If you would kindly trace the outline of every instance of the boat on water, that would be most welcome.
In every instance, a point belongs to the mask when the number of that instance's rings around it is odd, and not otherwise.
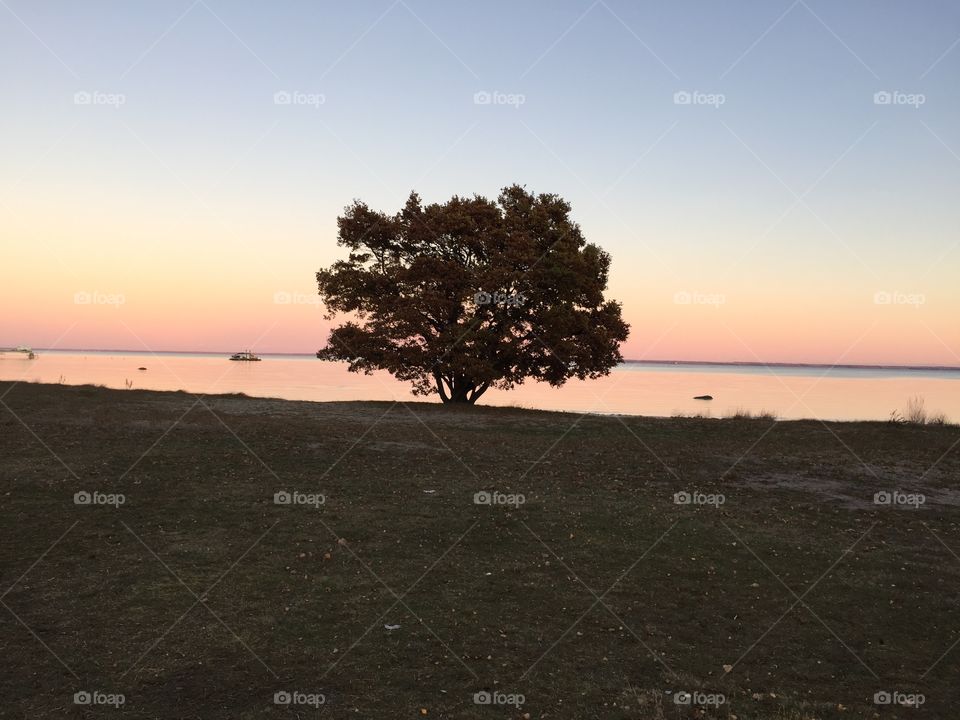
[[[238,352],[233,354],[230,358],[231,361],[261,361],[261,358],[249,350]]]
[[[25,355],[30,359],[36,359],[36,353],[28,346],[20,345],[13,349],[4,350],[0,350],[0,352],[10,352],[17,353]]]

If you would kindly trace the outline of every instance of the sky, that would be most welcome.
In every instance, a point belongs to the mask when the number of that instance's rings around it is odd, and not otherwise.
[[[324,344],[329,325],[316,296],[315,271],[345,255],[336,244],[336,218],[354,198],[394,213],[413,189],[428,203],[476,193],[492,197],[512,183],[566,197],[586,237],[613,255],[608,296],[621,301],[632,331],[621,352],[629,359],[960,365],[960,4],[944,1],[765,0],[729,2],[359,0],[355,2],[230,2],[226,0],[60,1],[0,0],[0,304],[0,346],[146,350],[313,352]]]

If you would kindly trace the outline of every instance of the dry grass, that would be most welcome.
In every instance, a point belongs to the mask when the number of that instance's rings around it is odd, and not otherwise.
[[[766,410],[762,410],[754,412],[739,406],[735,411],[727,416],[729,419],[746,420],[757,420],[776,421],[777,417],[776,413]]]
[[[179,393],[0,383],[7,410],[0,406],[0,571],[8,609],[0,608],[0,689],[5,717],[237,718],[294,717],[499,718],[705,719],[776,720],[873,718],[872,693],[884,688],[926,694],[925,717],[951,717],[959,700],[960,646],[927,671],[960,637],[956,611],[960,596],[960,511],[957,499],[960,428],[850,423],[594,417],[486,407],[462,409],[412,403],[300,403],[226,396],[195,397]],[[75,708],[71,696],[81,688],[124,693],[128,702],[119,713]],[[873,493],[891,489],[923,491],[928,501],[918,512],[874,506]],[[677,708],[667,691],[721,692],[728,701],[718,709]],[[273,693],[286,689],[327,695],[320,711],[273,706]],[[473,694],[484,689],[526,695],[522,709],[473,705]],[[322,508],[274,505],[273,494],[282,489],[326,494]],[[122,507],[76,506],[72,497],[82,490],[125,495]],[[519,507],[475,505],[478,490],[525,495]],[[722,506],[674,504],[678,491],[725,495]],[[881,717],[914,717],[887,707]]]
[[[902,413],[896,410],[891,413],[890,420],[892,424],[933,425],[942,426],[950,424],[945,414],[941,412],[930,414],[926,409],[926,405],[924,397],[919,394],[909,397],[906,408]]]

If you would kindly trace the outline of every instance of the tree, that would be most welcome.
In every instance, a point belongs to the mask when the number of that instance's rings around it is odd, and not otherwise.
[[[509,389],[530,377],[559,387],[569,378],[598,378],[622,360],[618,345],[628,337],[629,327],[622,319],[620,303],[604,299],[611,257],[594,244],[587,244],[578,225],[569,218],[571,205],[557,195],[528,193],[522,186],[505,187],[496,202],[477,196],[424,206],[416,193],[411,193],[403,209],[392,217],[355,200],[338,219],[338,244],[349,249],[349,256],[315,275],[330,319],[343,312],[353,317],[331,331],[327,345],[316,354],[320,359],[348,361],[351,372],[385,369],[400,380],[412,382],[414,394],[438,393],[444,402],[473,403],[490,387]]]

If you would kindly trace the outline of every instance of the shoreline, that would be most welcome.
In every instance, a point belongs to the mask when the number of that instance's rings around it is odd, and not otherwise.
[[[688,366],[705,367],[811,369],[909,371],[960,372],[960,365],[846,364],[786,362],[739,361],[683,360],[661,359],[638,360],[627,358],[620,365]],[[32,348],[37,352],[73,354],[168,356],[228,357],[236,351],[230,350],[197,351],[193,350],[155,350],[105,349],[73,348],[39,348]],[[282,352],[260,351],[261,356],[284,358],[317,360],[321,362],[334,362],[317,359],[315,353],[303,352]],[[14,352],[12,347],[0,349],[0,353],[10,353]]]
[[[681,413],[669,415],[649,415],[625,413],[543,409],[513,405],[470,404],[459,405],[413,399],[407,400],[323,400],[291,399],[274,396],[251,395],[243,392],[229,393],[194,392],[189,390],[160,390],[145,388],[112,388],[101,384],[87,383],[78,384],[41,382],[33,380],[10,380],[0,379],[0,386],[27,385],[50,388],[72,388],[130,395],[186,396],[214,400],[219,399],[246,399],[252,402],[302,404],[309,406],[333,406],[348,405],[377,407],[387,405],[412,406],[418,408],[440,409],[449,412],[517,412],[561,416],[671,422],[680,421],[729,422],[733,423],[766,421],[780,424],[813,423],[820,425],[866,425],[932,427],[960,427],[960,423],[949,422],[931,423],[892,422],[888,420],[854,419],[780,418],[773,413],[765,412],[715,416],[691,413]]]

